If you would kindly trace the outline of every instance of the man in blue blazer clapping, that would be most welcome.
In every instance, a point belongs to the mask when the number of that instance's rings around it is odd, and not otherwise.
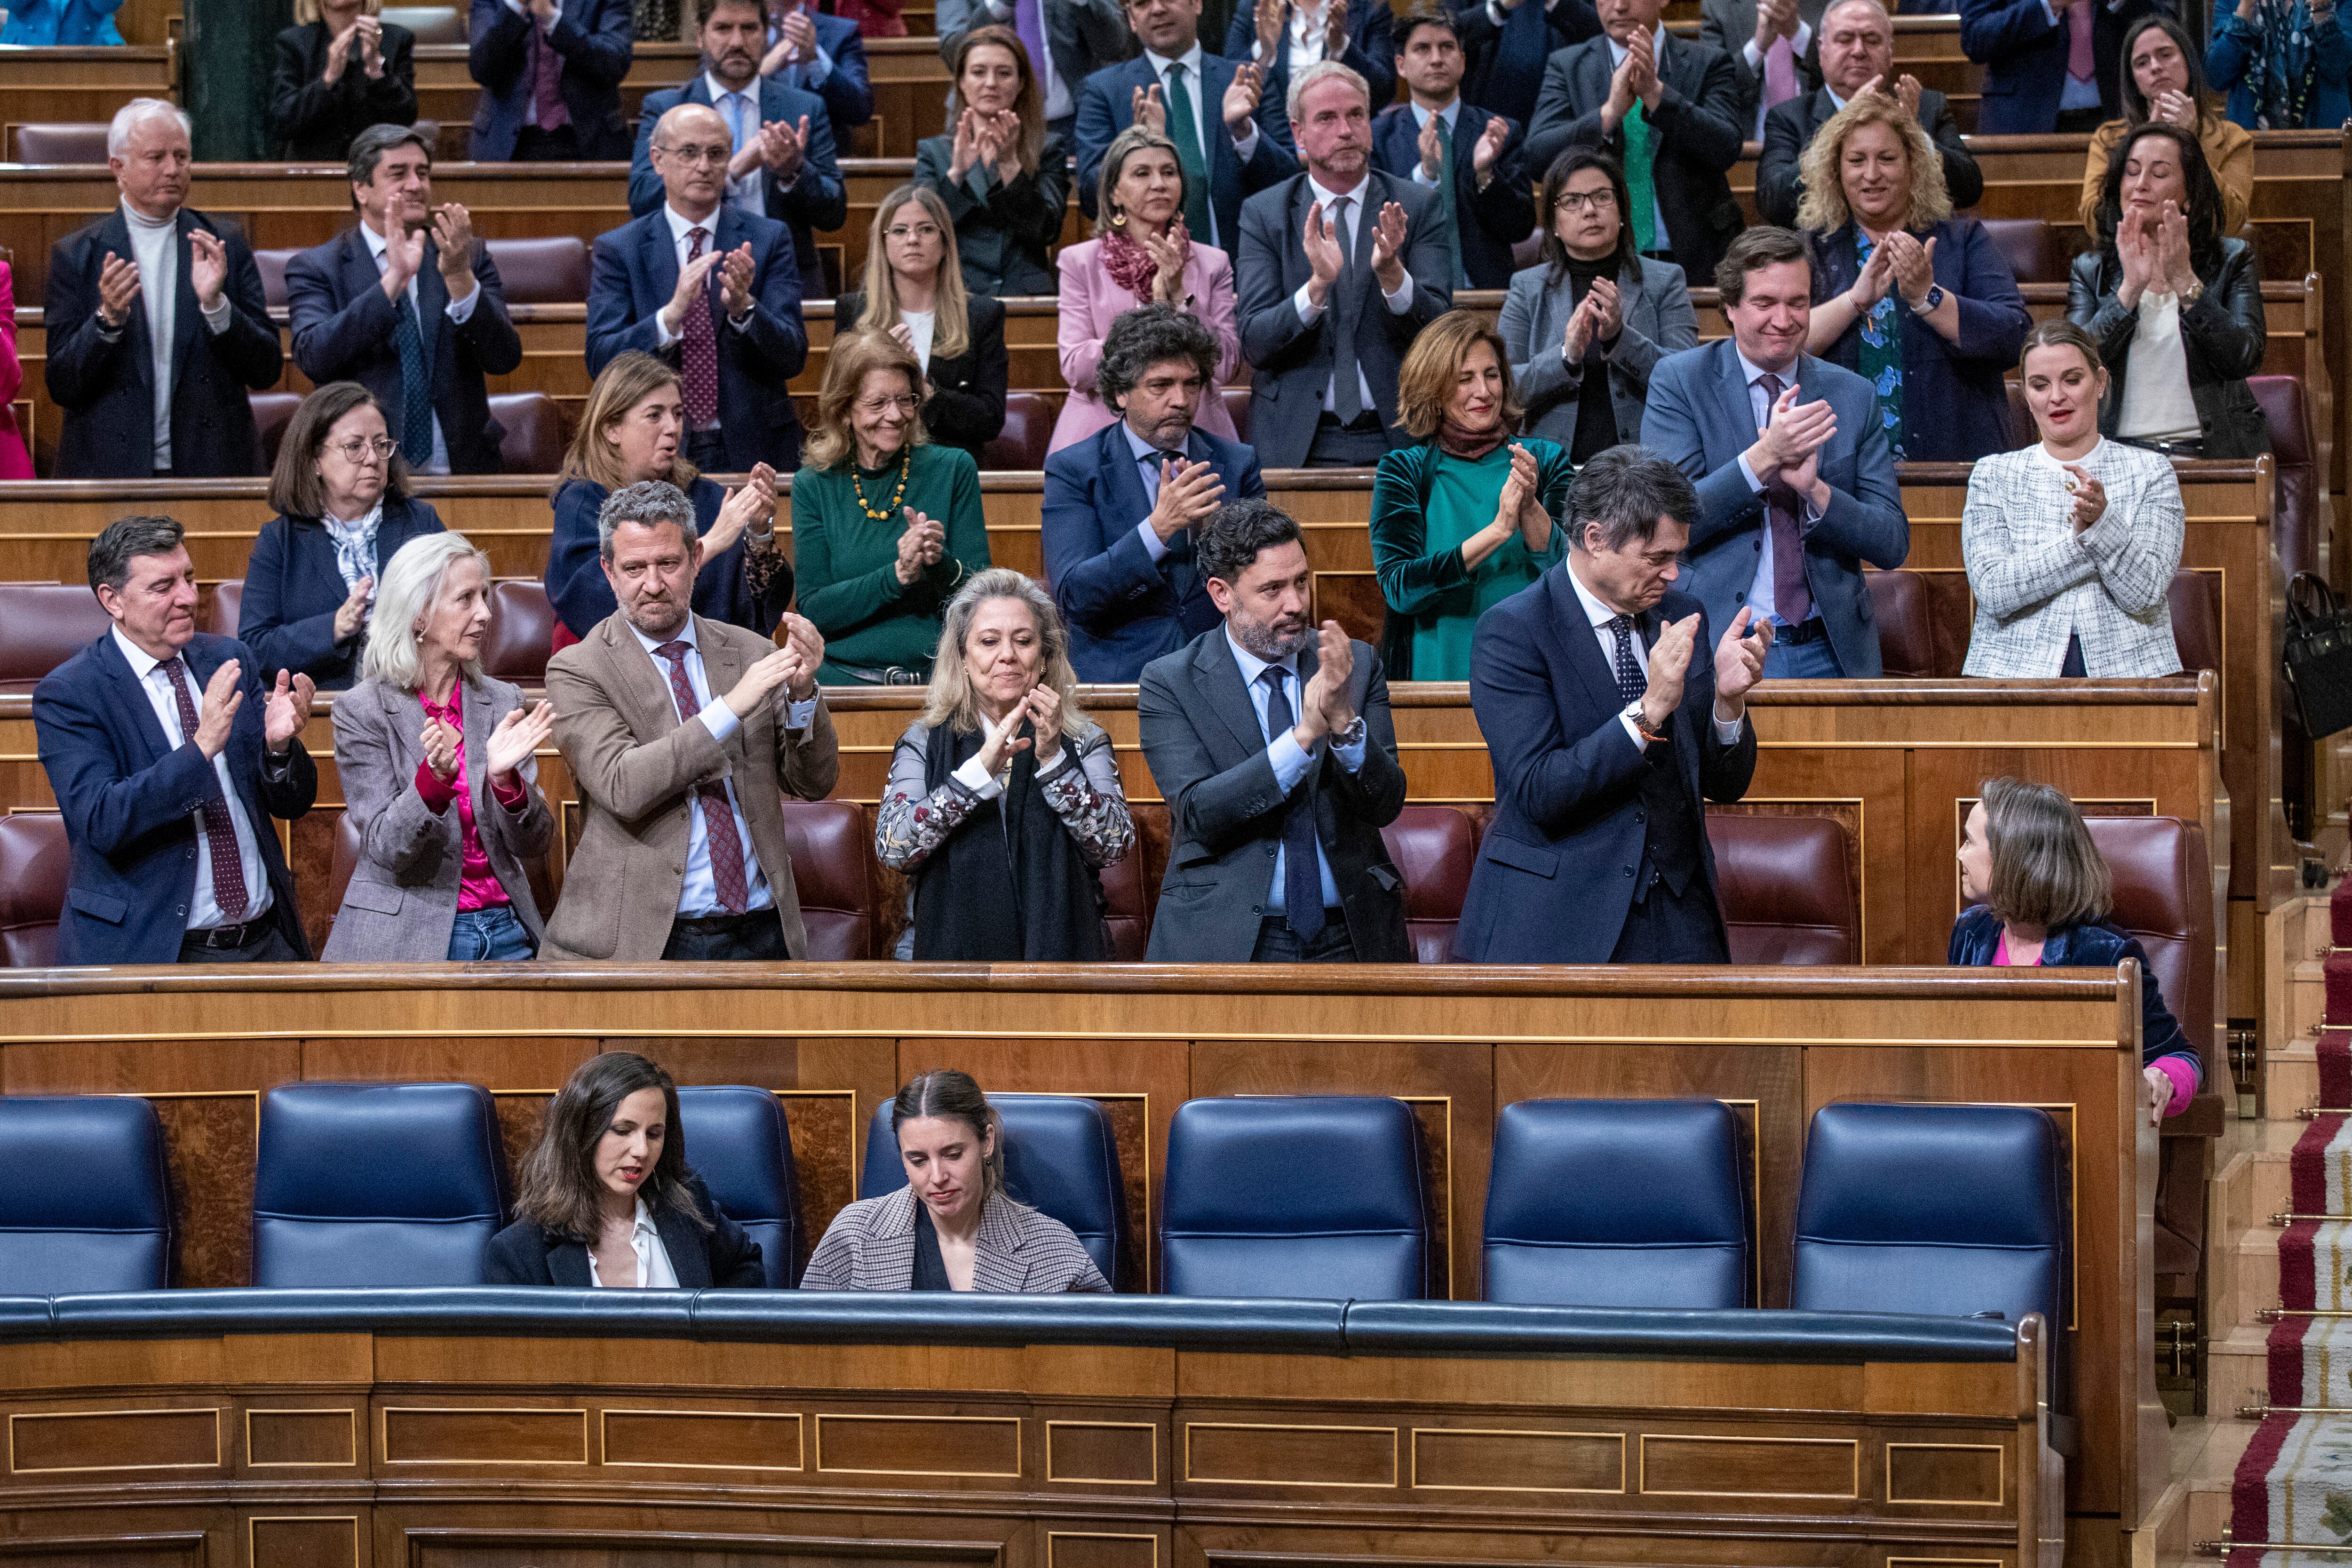
[[[857,23],[851,18],[819,12],[815,0],[793,0],[775,6],[766,33],[771,46],[760,64],[762,77],[820,97],[827,107],[836,144],[845,143],[848,132],[872,121],[874,106],[868,63]]]
[[[1408,88],[1409,101],[1379,110],[1373,126],[1373,162],[1381,171],[1407,178],[1450,198],[1456,265],[1450,288],[1507,289],[1515,269],[1512,248],[1537,226],[1530,177],[1522,165],[1520,127],[1506,117],[1469,104],[1459,93],[1465,61],[1452,13],[1427,1],[1399,19],[1395,63]]]
[[[468,73],[481,89],[475,110],[468,156],[475,161],[618,161],[627,155],[630,137],[621,111],[620,85],[629,72],[635,50],[631,0],[470,0]]]
[[[802,289],[790,232],[782,224],[722,204],[724,172],[733,148],[728,127],[712,108],[683,103],[668,110],[656,125],[649,152],[667,194],[663,206],[595,240],[587,311],[586,360],[592,376],[622,351],[637,350],[671,360],[682,368],[688,429],[680,454],[706,471],[742,472],[763,461],[782,472],[798,468],[802,430],[787,384],[806,363],[808,342],[801,310]]]

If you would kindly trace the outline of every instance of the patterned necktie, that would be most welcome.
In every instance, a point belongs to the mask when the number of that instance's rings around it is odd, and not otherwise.
[[[405,290],[395,302],[395,342],[400,363],[403,385],[400,448],[411,468],[422,469],[432,455],[432,391],[425,357],[423,340],[417,314]]]
[[[1183,212],[1189,233],[1196,242],[1216,244],[1209,200],[1210,177],[1191,94],[1185,84],[1186,68],[1179,62],[1168,68],[1163,96],[1166,132],[1175,144],[1184,176],[1185,195]]]
[[[1438,188],[1442,210],[1454,215],[1455,220],[1448,238],[1454,288],[1458,289],[1468,288],[1468,280],[1462,263],[1460,238],[1463,219],[1455,202],[1455,171],[1452,126],[1441,114],[1436,120],[1441,157]]]
[[[709,297],[709,284],[717,272],[715,266],[707,276],[703,297],[686,310],[681,324],[683,394],[689,431],[707,428],[717,422],[718,378],[716,339]],[[698,225],[689,231],[688,264],[702,258],[709,230]]]
[[[1620,697],[1629,705],[1641,701],[1647,690],[1647,681],[1633,651],[1632,639],[1636,629],[1631,616],[1620,613],[1605,623],[1615,637],[1613,673]]]
[[[694,787],[702,812],[714,883],[721,906],[730,914],[740,914],[748,909],[748,879],[735,814],[721,784],[706,780]],[[656,647],[655,653],[669,662],[668,678],[681,723],[697,722],[699,709],[683,665],[690,646],[680,640],[671,640]]]
[[[2090,5],[2079,4],[2068,7],[2069,47],[2067,65],[2068,75],[2077,81],[2091,81],[2095,73],[2094,36],[2095,20]]]
[[[249,898],[239,849],[225,795],[220,790],[216,769],[206,767],[210,789],[202,807],[215,900],[227,922],[236,923],[243,921]],[[184,661],[176,656],[159,666],[168,677],[175,697],[183,743],[193,743],[200,724]]]
[[[1314,768],[1310,761],[1309,778],[1286,806],[1282,836],[1285,862],[1286,923],[1303,943],[1313,943],[1325,929],[1315,811]],[[1276,665],[1262,671],[1258,679],[1266,689],[1267,733],[1275,738],[1296,727],[1295,712],[1286,691],[1286,671]]]
[[[1352,425],[1364,412],[1361,381],[1355,346],[1357,313],[1351,305],[1362,289],[1360,279],[1352,277],[1355,247],[1346,217],[1352,200],[1347,196],[1335,197],[1327,206],[1327,220],[1341,250],[1340,274],[1334,289],[1333,412],[1342,425]]]
[[[1788,486],[1777,480],[1764,490],[1774,556],[1773,592],[1775,615],[1790,626],[1800,626],[1811,616],[1811,603],[1804,566],[1800,498]],[[1758,378],[1768,397],[1768,408],[1777,405],[1785,388],[1780,377],[1768,372]]]
[[[546,133],[571,125],[570,114],[559,89],[562,64],[562,56],[549,39],[548,29],[531,22],[533,96],[538,129]]]

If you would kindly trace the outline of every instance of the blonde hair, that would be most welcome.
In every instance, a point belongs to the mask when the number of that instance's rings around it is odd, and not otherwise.
[[[1115,232],[1124,233],[1124,211],[1115,204],[1115,194],[1128,160],[1139,152],[1150,149],[1164,150],[1176,160],[1179,192],[1178,218],[1181,214],[1183,202],[1189,191],[1189,177],[1184,171],[1180,152],[1170,136],[1142,125],[1132,125],[1114,138],[1106,152],[1098,174],[1097,215],[1091,231],[1097,239]]]
[[[856,447],[849,414],[869,372],[887,371],[902,374],[918,403],[916,416],[909,423],[906,437],[908,447],[923,445],[928,439],[920,407],[926,395],[926,381],[914,352],[883,332],[859,331],[835,341],[828,357],[824,379],[818,396],[814,423],[803,448],[803,467],[825,470],[854,460]]]
[[[415,624],[437,606],[451,566],[465,559],[479,563],[487,588],[491,571],[489,556],[457,532],[438,532],[419,536],[401,546],[384,567],[371,615],[362,664],[362,675],[407,691],[416,690],[423,682],[422,636]],[[465,660],[462,667],[465,680],[478,683],[484,674],[478,660]]]
[[[1052,598],[1030,577],[1012,568],[992,567],[970,577],[947,605],[921,721],[960,732],[981,731],[986,724],[964,660],[964,647],[980,606],[986,602],[1006,598],[1019,600],[1030,609],[1036,627],[1042,654],[1038,683],[1055,691],[1061,699],[1065,731],[1074,742],[1092,733],[1097,727],[1084,712],[1074,691],[1077,680],[1067,656],[1068,636]]]
[[[1799,228],[1826,234],[1844,226],[1852,216],[1843,190],[1841,169],[1844,142],[1855,130],[1872,124],[1888,127],[1904,145],[1910,166],[1910,187],[1905,228],[1926,227],[1951,216],[1952,210],[1940,155],[1914,114],[1903,109],[1898,100],[1874,91],[1858,96],[1821,126],[1800,161],[1803,192],[1798,213]]]
[[[854,331],[886,334],[902,320],[894,273],[887,261],[886,230],[899,208],[910,203],[921,206],[941,231],[944,249],[935,286],[932,357],[954,360],[967,352],[970,343],[968,294],[961,277],[956,231],[942,199],[929,187],[909,183],[894,189],[878,204],[871,227],[864,279],[862,308]]]
[[[621,422],[631,409],[660,389],[683,386],[679,371],[645,352],[631,350],[616,355],[595,379],[558,476],[556,490],[575,480],[593,483],[612,491],[632,482],[633,477],[624,471],[614,444],[604,437],[605,429]],[[685,458],[682,446],[667,479],[683,491],[690,489],[699,471]]]
[[[1398,418],[1408,434],[1424,439],[1439,431],[1469,351],[1482,342],[1493,349],[1502,378],[1502,422],[1505,431],[1517,431],[1523,416],[1511,384],[1509,354],[1496,330],[1484,314],[1465,309],[1448,311],[1414,338],[1399,372]]]
[[[293,17],[297,26],[307,25],[323,20],[320,0],[293,0]],[[383,7],[383,0],[362,0],[361,13],[369,16],[379,16]]]

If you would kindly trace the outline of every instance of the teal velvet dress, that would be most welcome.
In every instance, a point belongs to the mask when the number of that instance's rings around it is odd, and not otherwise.
[[[1534,437],[1517,440],[1537,459],[1541,504],[1555,521],[1546,551],[1535,553],[1517,533],[1472,570],[1465,567],[1461,544],[1494,521],[1511,463],[1508,440],[1475,462],[1445,455],[1433,440],[1388,453],[1376,470],[1370,522],[1374,564],[1388,612],[1381,655],[1388,679],[1464,681],[1469,678],[1473,633],[1478,617],[1489,607],[1530,584],[1566,554],[1565,512],[1571,472],[1569,454],[1555,443]]]

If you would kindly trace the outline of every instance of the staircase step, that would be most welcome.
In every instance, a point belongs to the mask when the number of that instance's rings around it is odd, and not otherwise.
[[[2303,1034],[2263,1051],[2262,1068],[2264,1083],[2264,1104],[2272,1120],[2301,1126],[2295,1113],[2319,1102],[2319,1081],[2315,1037]]]
[[[2268,1404],[2268,1324],[2240,1324],[2231,1326],[2226,1334],[2208,1342],[2209,1410],[2215,1420],[2237,1420],[2242,1407]]]
[[[2245,1230],[2233,1248],[2228,1291],[2222,1292],[2219,1279],[2210,1297],[2210,1310],[2216,1325],[2255,1325],[2259,1312],[2280,1305],[2280,1267],[2277,1231],[2264,1224]]]
[[[2315,1034],[2320,1025],[2329,1021],[2331,993],[2338,999],[2334,1009],[2344,1014],[2338,1022],[2352,1025],[2352,952],[2338,961],[2302,958],[2292,961],[2289,967],[2287,1032],[2290,1038]]]
[[[2193,1561],[2189,1507],[2189,1488],[2186,1478],[2173,1479],[2144,1518],[2141,1529],[2132,1539],[2134,1563],[2152,1563],[2154,1568],[2186,1568]]]
[[[2258,1422],[2216,1419],[2187,1486],[2187,1532],[2190,1543],[2221,1540],[2231,1523],[2231,1489],[2237,1465],[2258,1427]]]

